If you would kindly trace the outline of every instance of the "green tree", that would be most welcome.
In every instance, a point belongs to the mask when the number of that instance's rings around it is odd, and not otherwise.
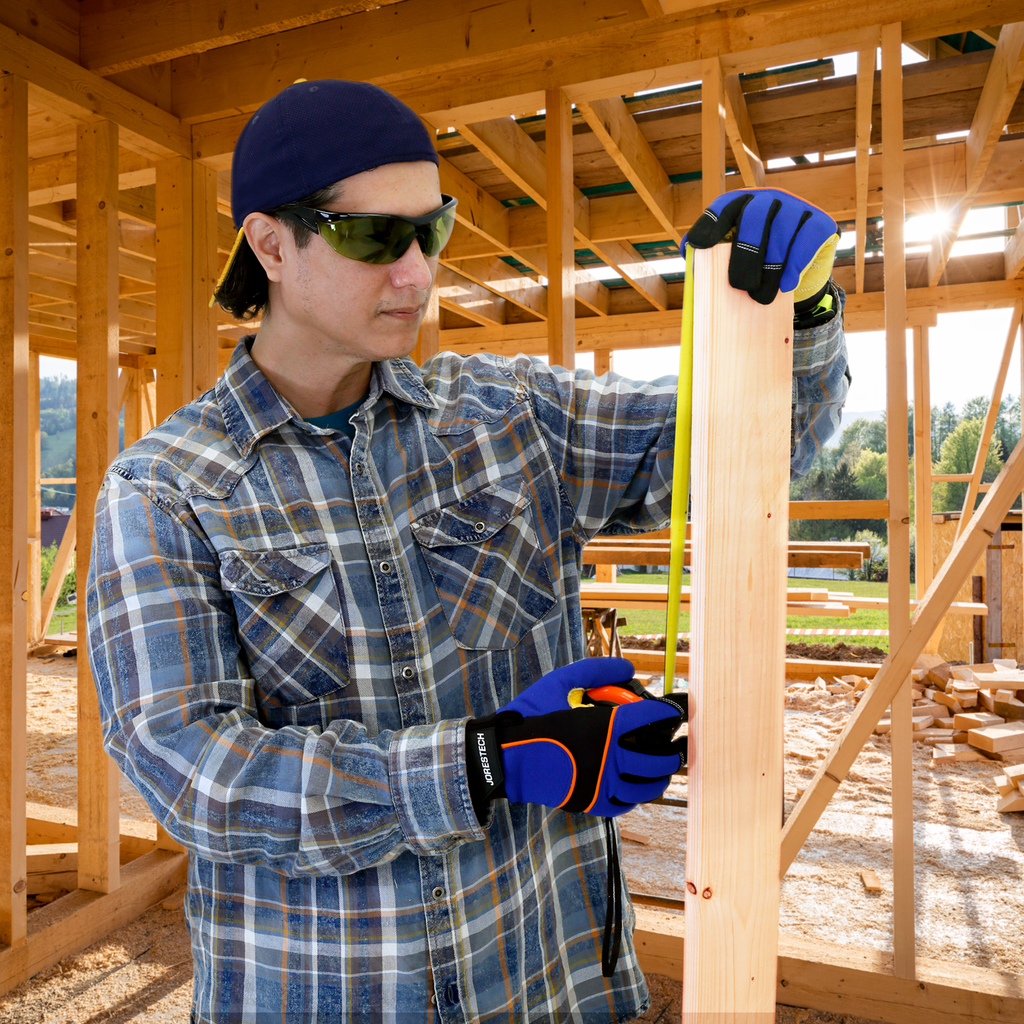
[[[45,592],[47,583],[52,572],[58,549],[58,545],[54,543],[41,550],[41,594]],[[57,607],[67,604],[68,595],[76,590],[76,576],[75,555],[72,553],[69,570],[61,587],[57,602]]]
[[[932,452],[933,460],[940,453],[945,440],[959,424],[960,420],[952,403],[948,401],[941,409],[937,406],[932,408],[931,422],[932,446]]]
[[[873,452],[884,454],[887,450],[886,417],[884,413],[881,419],[868,422],[862,436],[862,447]]]
[[[943,444],[940,458],[933,468],[933,472],[938,475],[971,473],[979,445],[983,423],[980,419],[964,419],[948,436]],[[942,482],[935,485],[935,499],[933,505],[934,511],[953,511],[962,509],[968,486],[965,482]],[[993,444],[988,451],[982,476],[982,482],[990,482],[997,476],[1003,462],[998,444]]]
[[[884,499],[886,495],[886,478],[887,456],[866,448],[862,453],[854,469],[854,473],[860,497],[870,500]]]

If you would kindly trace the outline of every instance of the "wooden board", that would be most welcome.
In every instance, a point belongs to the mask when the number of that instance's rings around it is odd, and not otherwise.
[[[693,1024],[711,1024],[727,1012],[746,1022],[774,1020],[778,921],[779,794],[782,784],[782,711],[789,476],[789,430],[792,363],[792,297],[786,294],[766,308],[727,284],[728,245],[694,252],[694,360],[691,528],[694,542],[689,689],[691,696],[690,749],[696,753],[689,766],[686,914],[692,940],[684,963],[683,1018]],[[735,366],[744,365],[749,372],[735,374]]]

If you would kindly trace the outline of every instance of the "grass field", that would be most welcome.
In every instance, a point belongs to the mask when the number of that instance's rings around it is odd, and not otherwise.
[[[821,629],[888,629],[887,610],[857,610],[846,618],[814,616],[787,616],[787,627]],[[842,580],[811,580],[789,578],[789,588],[804,587],[851,593],[859,597],[887,597],[887,584],[883,583]],[[622,614],[628,623],[619,631],[625,635],[665,633],[665,612],[650,610],[623,609]],[[822,637],[789,635],[789,642],[844,642],[848,644],[868,644],[888,651],[888,636],[858,636]],[[668,574],[651,574],[620,572],[617,576],[618,582],[638,584],[668,584]],[[689,612],[680,612],[679,629],[683,634],[689,630]],[[683,576],[683,585],[690,585],[689,574]]]

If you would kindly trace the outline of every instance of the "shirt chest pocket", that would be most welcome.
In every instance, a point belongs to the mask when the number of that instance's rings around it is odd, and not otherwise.
[[[262,704],[273,720],[273,709],[314,701],[348,684],[348,652],[339,590],[333,574],[331,554],[326,544],[313,544],[295,548],[263,551],[231,550],[222,553],[220,573],[223,589],[232,595],[240,636]]]
[[[411,525],[457,645],[467,649],[506,649],[514,647],[526,632],[552,608],[555,598],[548,561],[540,546],[532,515],[532,506],[521,479],[496,484],[453,505],[428,513]]]

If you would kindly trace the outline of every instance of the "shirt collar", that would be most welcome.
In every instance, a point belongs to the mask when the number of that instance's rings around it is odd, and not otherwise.
[[[276,391],[253,360],[249,349],[256,335],[250,335],[241,339],[232,353],[224,373],[216,384],[216,395],[224,420],[226,432],[243,457],[247,457],[258,441],[290,420],[300,424],[305,422],[285,398]],[[424,385],[420,370],[411,360],[404,358],[374,363],[368,399],[372,403],[384,390],[402,402],[433,410],[437,404]]]

